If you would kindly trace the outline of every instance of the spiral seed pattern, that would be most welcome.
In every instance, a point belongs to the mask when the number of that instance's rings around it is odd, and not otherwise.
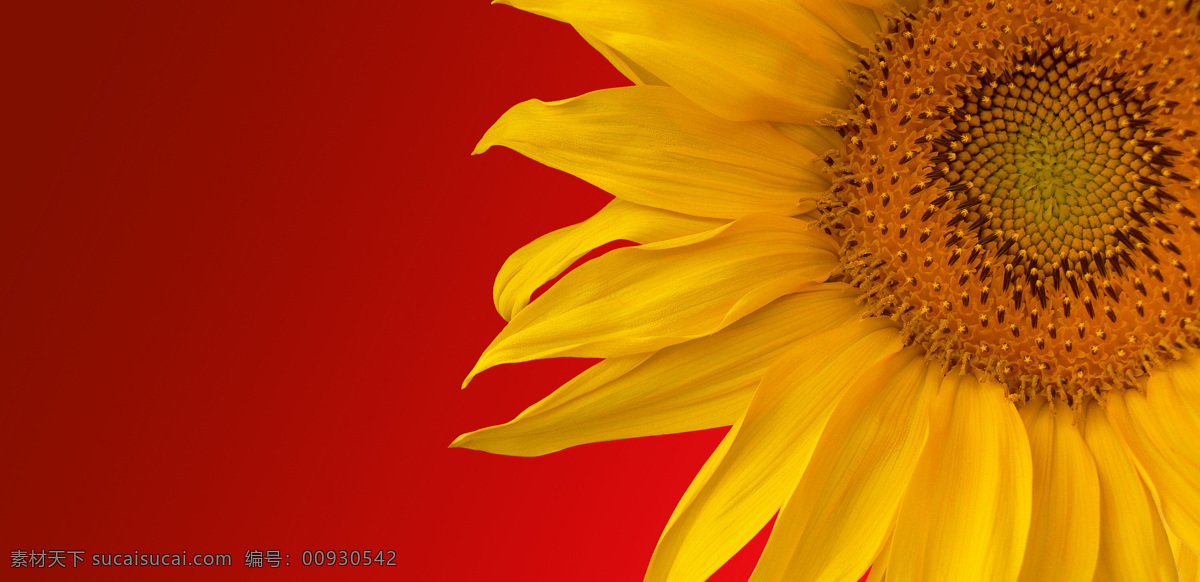
[[[1200,229],[1193,209],[1200,209],[1200,154],[1195,145],[1200,127],[1200,18],[1191,2],[1113,2],[1100,9],[1080,3],[929,0],[917,14],[897,14],[872,52],[861,59],[852,111],[835,125],[845,140],[844,152],[825,159],[838,178],[822,209],[824,229],[842,239],[843,278],[857,286],[880,313],[903,322],[906,337],[949,366],[977,368],[1007,385],[1014,399],[1044,392],[1079,403],[1104,391],[1138,386],[1147,370],[1178,358],[1181,349],[1200,340],[1192,272],[1199,267]]]

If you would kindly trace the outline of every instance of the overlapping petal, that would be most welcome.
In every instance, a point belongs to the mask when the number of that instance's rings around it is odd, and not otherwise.
[[[1040,397],[1025,403],[1020,412],[1028,433],[1033,465],[1033,499],[1030,532],[1019,579],[1025,582],[1050,580],[1061,581],[1091,581],[1095,570],[1099,546],[1100,495],[1096,467],[1091,454],[1076,424],[1073,411],[1060,401],[1050,405]]]
[[[808,229],[803,221],[772,215],[753,215],[708,232],[635,247],[616,249],[571,271],[513,319],[489,345],[466,380],[495,365],[559,356],[612,357],[648,352],[714,333],[779,297],[824,280],[838,266],[837,243],[828,235]]]
[[[603,56],[620,72],[635,84],[644,85],[666,85],[666,83],[626,56],[593,36],[577,29],[582,38],[587,42]]]
[[[1200,555],[1194,552],[1175,537],[1168,532],[1168,534],[1177,569],[1179,582],[1200,582]]]
[[[1172,532],[1193,550],[1200,548],[1200,441],[1196,439],[1197,425],[1193,412],[1200,399],[1200,386],[1188,381],[1194,361],[1173,363],[1166,374],[1158,370],[1150,375],[1144,394],[1131,390],[1112,394],[1106,401],[1109,420],[1145,472],[1157,492],[1162,514]]]
[[[978,382],[974,376],[951,374],[944,380],[932,404],[929,441],[899,513],[896,532],[886,573],[888,580],[918,582],[938,580],[1015,581],[1020,570],[1030,520],[1032,473],[1029,445],[1022,420],[1000,384]]]
[[[854,64],[859,49],[799,3],[786,0],[742,0],[735,2],[716,0],[496,0],[501,3],[568,23],[629,58],[704,108],[727,119],[796,122],[815,122],[834,110],[843,109],[850,100],[844,72]]]
[[[862,308],[842,283],[826,283],[813,290],[785,296],[712,335],[672,346],[651,354],[640,354],[605,360],[593,366],[509,422],[463,435],[452,445],[498,453],[525,456],[544,454],[579,444],[732,425],[743,416],[763,372],[797,341],[856,319]]]
[[[885,578],[888,565],[890,561],[891,549],[894,538],[895,525],[893,524],[882,546],[874,559],[866,577],[865,582],[882,582]]]
[[[1176,571],[1169,541],[1161,519],[1150,494],[1105,414],[1094,401],[1088,408],[1083,428],[1084,439],[1095,461],[1100,490],[1100,537],[1099,556],[1094,579],[1098,582],[1143,581],[1176,581]]]
[[[902,8],[911,12],[915,12],[920,4],[917,0],[846,0],[849,2],[873,9],[874,10],[885,13],[891,11]]]
[[[939,365],[926,365],[923,350],[912,346],[871,366],[844,394],[834,410],[794,494],[785,503],[751,581],[788,580],[831,582],[857,579],[866,571],[882,546],[925,445],[928,432],[928,399],[936,390],[942,375]]]
[[[844,0],[796,0],[801,5],[847,40],[861,47],[871,47],[875,41],[875,36],[884,29],[884,16],[880,11]]]
[[[705,580],[758,532],[794,490],[834,406],[845,389],[873,362],[898,351],[902,345],[890,320],[874,318],[850,323],[799,342],[770,368],[757,389],[744,417],[730,431],[726,443],[713,454],[682,498],[658,543],[645,580]]]
[[[1200,430],[1200,358],[1193,355],[1177,361],[1165,368],[1178,399],[1178,404],[1182,407],[1178,410],[1183,414],[1178,420],[1184,423],[1191,423],[1193,431]],[[1164,402],[1160,405],[1168,405],[1168,402]],[[1159,402],[1156,398],[1151,399],[1155,402]]]
[[[638,243],[656,242],[709,230],[728,221],[696,217],[634,204],[617,199],[612,201],[593,216],[579,223],[546,234],[518,250],[506,261],[497,275],[493,291],[493,297],[497,310],[505,320],[509,320],[527,305],[533,293],[544,284],[560,274],[577,260],[596,248],[617,240],[626,240]]]
[[[885,21],[885,13],[851,1],[837,0],[802,0],[799,4],[835,31],[843,38],[861,47],[869,47],[874,43],[876,34],[883,30]],[[625,55],[591,35],[577,29],[582,38],[605,57],[616,69],[636,84],[665,85],[668,84]]]
[[[786,136],[818,156],[822,156],[832,151],[841,151],[844,146],[842,139],[832,127],[782,123],[773,123],[772,125]]]
[[[509,147],[533,159],[576,176],[621,198],[635,203],[696,216],[735,218],[757,212],[797,215],[814,207],[816,198],[828,190],[829,180],[813,165],[816,155],[765,122],[741,123],[724,120],[696,106],[670,87],[641,85],[600,90],[571,99],[547,103],[532,99],[512,107],[487,131],[475,149],[477,155],[496,145]]]

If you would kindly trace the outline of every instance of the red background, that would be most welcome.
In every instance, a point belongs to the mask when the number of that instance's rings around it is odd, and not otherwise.
[[[491,122],[510,106],[527,98],[558,99],[626,82],[565,25],[481,1],[289,2],[36,2],[7,4],[0,19],[3,137],[0,207],[0,369],[3,482],[0,486],[0,578],[213,579],[219,577],[459,580],[640,580],[662,525],[723,430],[580,447],[542,458],[520,459],[445,448],[458,433],[508,419],[582,368],[577,360],[500,367],[460,391],[460,381],[503,322],[491,306],[491,279],[509,253],[546,231],[581,220],[605,203],[605,193],[505,150],[467,155]],[[11,570],[8,552],[19,549],[232,554],[233,568]],[[398,567],[303,568],[299,554],[309,549],[396,550]],[[290,553],[288,572],[249,570],[241,562],[251,548]],[[763,536],[716,578],[745,579]]]

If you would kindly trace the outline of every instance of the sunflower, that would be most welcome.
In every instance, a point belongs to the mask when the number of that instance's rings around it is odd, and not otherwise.
[[[645,580],[703,580],[777,516],[752,580],[855,580],[866,571],[886,580],[1196,580],[1200,545],[1200,310],[1190,273],[1200,249],[1200,9],[1190,1],[981,0],[507,0],[517,8],[568,23],[635,84],[555,102],[528,101],[512,108],[486,133],[475,152],[503,145],[609,191],[615,199],[584,222],[549,233],[511,255],[496,279],[494,302],[507,323],[466,379],[499,364],[562,356],[603,359],[509,422],[462,435],[453,446],[513,455],[539,455],[588,442],[732,426],[684,494],[655,547]],[[566,271],[588,252],[618,239],[634,242]],[[568,271],[533,302],[536,289]]]

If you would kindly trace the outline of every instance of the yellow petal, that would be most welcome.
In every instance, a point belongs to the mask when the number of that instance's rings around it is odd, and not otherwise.
[[[560,274],[577,260],[596,248],[613,241],[626,240],[638,243],[648,243],[693,234],[720,226],[726,221],[694,217],[630,203],[618,199],[612,201],[596,214],[580,223],[551,232],[526,245],[509,257],[496,277],[493,293],[497,310],[505,320],[509,320],[527,305],[533,293],[544,284]]]
[[[1094,402],[1088,408],[1083,428],[1085,442],[1093,454],[1100,486],[1100,536],[1099,557],[1094,579],[1098,582],[1143,581],[1176,581],[1176,572],[1168,539],[1154,502],[1120,440],[1099,405]]]
[[[658,543],[645,580],[705,580],[764,526],[794,489],[838,397],[868,364],[900,349],[901,343],[895,325],[881,317],[853,322],[799,342],[767,371],[742,419],[731,431],[732,445],[712,456],[682,498]]]
[[[1110,396],[1107,411],[1114,428],[1144,470],[1158,494],[1162,515],[1171,531],[1193,550],[1200,548],[1200,445],[1196,439],[1197,426],[1189,410],[1193,407],[1199,387],[1173,381],[1173,374],[1156,370],[1150,374],[1144,395],[1132,390]]]
[[[544,454],[579,444],[695,430],[731,425],[745,414],[756,385],[768,367],[797,341],[857,318],[862,309],[843,283],[826,283],[813,290],[785,296],[712,335],[672,346],[651,354],[640,354],[605,360],[593,366],[506,424],[486,428],[461,436],[451,445],[503,454],[529,456]]]
[[[605,44],[595,37],[577,29],[582,38],[587,42],[603,56],[620,72],[637,85],[667,85],[663,81],[618,51]]]
[[[849,41],[861,47],[871,47],[874,43],[874,36],[883,30],[882,14],[872,9],[843,0],[798,0],[798,3]]]
[[[753,215],[708,232],[635,247],[619,248],[576,268],[513,318],[483,353],[464,385],[476,374],[495,365],[561,356],[612,357],[648,352],[714,333],[779,297],[825,280],[838,264],[836,241],[823,233],[809,230],[803,221],[771,215]]]
[[[1179,417],[1181,422],[1186,422],[1189,417],[1194,427],[1200,428],[1200,358],[1193,356],[1176,361],[1166,368],[1175,392],[1178,396],[1177,404],[1181,405],[1180,411],[1188,413],[1188,417]]]
[[[923,449],[928,431],[928,398],[942,379],[939,365],[926,366],[923,351],[912,346],[868,368],[839,400],[796,490],[783,507],[751,580],[757,582],[772,580],[797,580],[821,582],[856,580],[866,571],[882,546]]]
[[[951,375],[944,380],[931,408],[929,441],[900,510],[887,573],[889,581],[932,581],[936,580],[1013,581],[1018,576],[1030,521],[1032,470],[1029,445],[1022,420],[1000,384],[977,382],[973,376]]]
[[[902,7],[910,12],[916,12],[918,8],[919,4],[916,0],[846,0],[852,3],[862,6],[884,13],[895,10]]]
[[[726,119],[796,122],[815,122],[833,111],[845,107],[850,98],[845,71],[854,65],[858,48],[796,2],[784,0],[616,0],[496,0],[536,14],[567,22],[636,62],[704,108]]]
[[[558,102],[526,101],[511,108],[485,134],[473,153],[479,154],[496,145],[509,147],[532,159],[571,174],[630,202],[696,216],[735,218],[756,212],[796,215],[814,207],[816,199],[828,190],[829,181],[814,164],[815,154],[780,133],[767,122],[733,122],[717,117],[693,104],[672,88],[645,85],[605,89]]]
[[[1178,578],[1179,582],[1200,582],[1200,557],[1175,537],[1168,532],[1171,547],[1173,552],[1178,574]]]
[[[809,151],[820,157],[831,151],[841,151],[844,145],[840,136],[831,127],[799,124],[773,123],[772,125],[787,137],[798,143]]]
[[[886,537],[883,545],[872,563],[867,576],[865,582],[882,582],[885,578],[887,567],[890,561],[891,549],[894,538],[894,524],[891,530]]]
[[[1030,530],[1020,577],[1021,581],[1091,581],[1095,569],[1099,544],[1100,495],[1096,467],[1089,449],[1075,424],[1073,411],[1060,401],[1048,406],[1039,398],[1026,403],[1020,411],[1027,430],[1033,465],[1033,498]]]
[[[848,1],[836,0],[801,0],[799,4],[847,40],[861,47],[873,46],[874,35],[882,31],[886,22],[881,12]],[[636,84],[663,85],[667,84],[627,57],[591,35],[581,32],[581,36],[600,53],[620,72]]]

